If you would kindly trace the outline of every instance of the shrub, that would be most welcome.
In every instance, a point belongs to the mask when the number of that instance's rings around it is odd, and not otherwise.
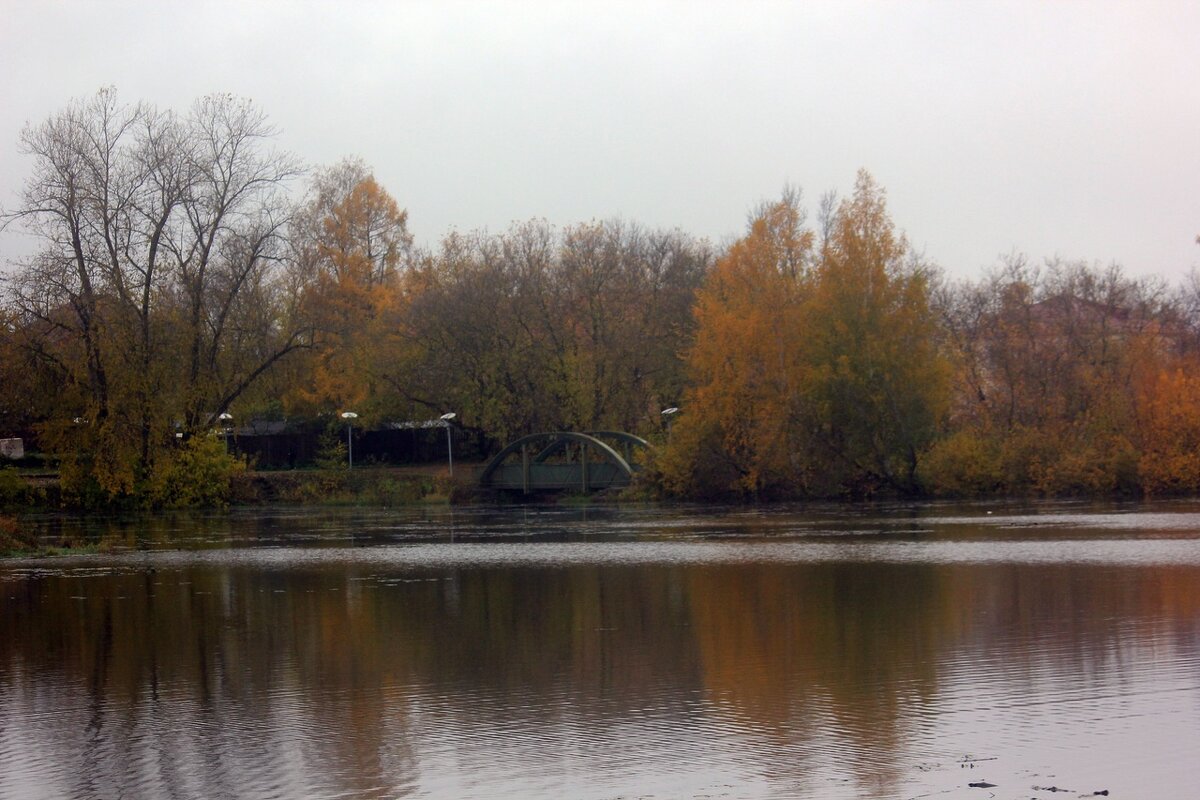
[[[36,546],[36,540],[32,533],[22,528],[16,519],[8,516],[0,516],[0,553],[10,553],[31,550]]]
[[[314,461],[316,466],[320,469],[333,470],[348,468],[348,451],[346,443],[340,437],[336,431],[328,431],[319,437],[318,448]]]
[[[995,445],[982,434],[972,430],[961,430],[937,442],[925,453],[918,467],[919,482],[925,490],[937,495],[968,496],[995,492],[1004,482],[1000,456]]]
[[[1054,459],[1048,459],[1042,464],[1035,487],[1042,493],[1052,495],[1130,494],[1137,490],[1139,482],[1138,465],[1138,454],[1126,437],[1118,435],[1096,435],[1067,442],[1058,448]]]
[[[372,504],[388,507],[416,503],[427,493],[426,488],[420,480],[408,479],[397,480],[389,478],[385,478],[372,483],[367,492],[363,493],[363,499]]]
[[[164,463],[157,466],[152,475],[145,494],[145,502],[149,505],[160,507],[218,506],[227,505],[230,495],[230,482],[233,475],[245,469],[244,465],[227,452],[223,441],[213,437],[197,436],[189,439]]]
[[[0,506],[17,505],[26,502],[27,494],[25,482],[19,476],[16,469],[11,467],[0,468]]]

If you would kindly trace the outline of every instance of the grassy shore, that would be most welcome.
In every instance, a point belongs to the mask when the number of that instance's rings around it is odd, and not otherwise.
[[[393,467],[367,466],[353,469],[250,471],[235,474],[230,481],[228,505],[238,507],[285,505],[396,507],[409,505],[463,503],[476,499],[476,479],[479,467],[469,464],[456,467],[453,478],[445,466]],[[18,475],[9,469],[0,489],[0,557],[18,557],[94,553],[108,549],[104,543],[59,541],[49,544],[39,541],[30,527],[22,523],[21,515],[29,512],[86,511],[101,513],[127,513],[147,510],[134,501],[84,509],[65,501],[56,474]]]
[[[40,543],[32,531],[21,523],[19,518],[9,515],[0,515],[0,558],[13,557],[35,557],[76,554],[87,554],[105,551],[106,547],[103,543],[61,542],[55,545]]]
[[[473,496],[475,471],[468,466],[458,470],[452,478],[446,468],[432,469],[425,467],[371,467],[331,470],[248,471],[234,476],[231,482],[230,505],[249,506],[276,503],[289,504],[398,506],[425,503],[453,503],[468,500]]]
[[[463,464],[452,477],[444,465],[428,465],[405,467],[365,466],[352,469],[310,469],[238,472],[231,477],[226,502],[232,506],[252,506],[268,504],[397,506],[414,504],[467,502],[475,497],[476,479],[481,465]],[[105,505],[81,504],[63,493],[56,472],[21,473],[8,469],[0,471],[0,513],[13,513],[29,510],[81,510],[85,508],[108,510]],[[113,501],[111,510],[128,510],[139,505],[134,498]]]
[[[15,517],[0,514],[0,556],[23,554],[35,550],[37,542],[32,533],[23,528]]]

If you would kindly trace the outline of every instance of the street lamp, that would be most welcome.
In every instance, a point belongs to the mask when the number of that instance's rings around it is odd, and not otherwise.
[[[451,479],[453,476],[453,468],[452,445],[450,421],[456,417],[456,413],[452,412],[447,412],[438,418],[445,423],[447,434],[449,472]]]
[[[352,421],[358,417],[357,413],[350,411],[345,411],[340,416],[347,421],[347,435],[348,457],[348,469],[352,469],[353,464],[352,449]]]
[[[662,410],[660,413],[665,421],[668,435],[670,434],[672,417],[681,410],[677,407],[669,407]]]
[[[217,416],[222,423],[227,453],[229,452],[229,439],[231,427],[231,423],[233,416],[227,412],[223,412]]]

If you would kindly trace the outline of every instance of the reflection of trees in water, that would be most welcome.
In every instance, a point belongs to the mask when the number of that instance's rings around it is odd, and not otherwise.
[[[1163,637],[1174,638],[1179,646],[1195,651],[1198,644],[1193,622],[1200,613],[1200,585],[1195,568],[1166,566],[1146,567],[1005,564],[948,569],[947,587],[967,635],[963,644],[981,657],[1004,663],[1006,679],[1034,680],[1037,667],[1053,660],[1059,672],[1095,673],[1107,666],[1119,668],[1136,647],[1145,647],[1150,637],[1161,644]]]
[[[942,681],[962,658],[1003,665],[1004,679],[1028,687],[1037,681],[1036,667],[1053,659],[1058,672],[1089,674],[1110,666],[1119,670],[1125,648],[1137,646],[1126,637],[1131,621],[1184,628],[1200,606],[1200,588],[1193,569],[1007,565],[823,564],[815,565],[710,566],[690,572],[689,594],[705,684],[713,701],[731,708],[746,727],[766,738],[777,751],[775,765],[790,764],[795,784],[803,785],[807,759],[836,755],[847,773],[862,777],[862,792],[887,791],[912,764],[899,762],[911,733],[904,721],[934,704]]]
[[[846,772],[892,783],[897,766],[892,761],[904,736],[897,723],[904,703],[920,702],[936,690],[935,655],[954,634],[947,624],[940,573],[932,566],[909,567],[863,564],[717,566],[692,571],[690,594],[706,686],[716,700],[733,708],[746,725],[767,736],[773,747],[788,753],[777,764],[793,764],[793,780],[802,785],[806,767],[796,754],[816,758],[837,752]]]
[[[405,794],[428,779],[430,735],[454,740],[454,770],[495,769],[497,750],[552,771],[575,736],[612,743],[654,708],[655,724],[696,725],[697,696],[742,726],[746,760],[776,779],[803,786],[806,764],[836,752],[844,770],[894,785],[902,769],[908,716],[934,704],[955,662],[973,658],[996,664],[1008,682],[1036,683],[1039,665],[1051,659],[1082,675],[1118,666],[1130,647],[1131,624],[1170,637],[1193,650],[1200,591],[1194,569],[1007,565],[763,564],[430,570],[378,575],[369,566],[330,565],[305,569],[194,567],[146,572],[117,568],[4,581],[0,627],[0,720],[59,774],[74,776],[65,794],[104,798],[127,786],[170,795],[308,794],[339,791],[362,797]],[[540,743],[512,734],[544,731]]]
[[[410,705],[413,695],[432,700],[432,714],[467,738],[482,730],[512,727],[514,707],[529,725],[573,725],[582,718],[597,737],[597,727],[620,726],[623,712],[659,700],[664,680],[696,683],[679,575],[651,570],[600,569],[479,571],[383,576],[341,566],[305,572],[194,568],[90,577],[54,576],[19,583],[23,594],[7,604],[0,627],[7,654],[0,662],[0,698],[36,695],[48,706],[80,709],[40,727],[36,736],[57,764],[80,764],[79,780],[105,775],[110,784],[70,787],[75,796],[110,796],[122,785],[189,786],[198,771],[224,776],[234,797],[239,785],[277,784],[301,795],[323,787],[361,796],[392,795],[412,789],[418,773]],[[24,699],[0,716],[23,713]]]

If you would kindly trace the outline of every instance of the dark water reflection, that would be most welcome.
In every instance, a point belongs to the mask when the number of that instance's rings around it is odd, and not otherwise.
[[[107,556],[0,563],[0,798],[656,797],[1076,797],[1107,788],[1113,798],[1194,798],[1200,734],[1200,511],[1189,505],[1116,509],[1065,505],[1014,509],[945,507],[704,512],[654,509],[283,512],[115,521],[42,519],[48,539],[82,536],[128,547]]]

